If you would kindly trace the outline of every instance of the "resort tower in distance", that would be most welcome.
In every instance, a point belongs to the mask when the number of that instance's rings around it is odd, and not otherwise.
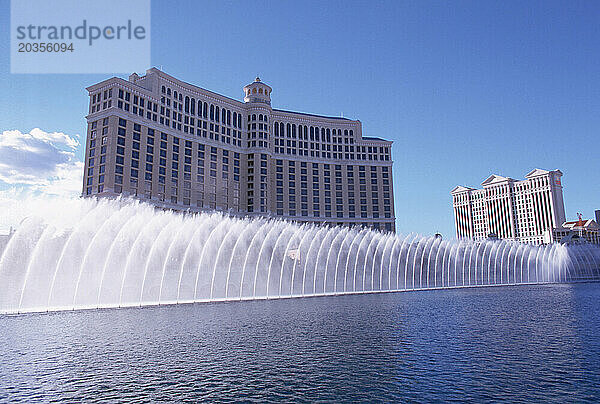
[[[161,208],[193,212],[219,210],[242,216],[264,215],[303,222],[327,223],[337,225],[361,225],[387,231],[395,231],[395,221],[392,182],[391,141],[362,136],[361,121],[337,117],[331,117],[274,109],[271,105],[272,88],[258,78],[243,88],[245,98],[242,102],[181,81],[155,68],[151,68],[141,77],[134,72],[127,81],[115,76],[87,88],[90,97],[87,133],[83,195],[114,197],[120,195],[135,197]]]
[[[497,175],[491,175],[482,183],[483,189],[475,189],[462,186],[458,186],[451,191],[455,218],[456,234],[458,238],[485,239],[491,236],[503,239],[510,239],[526,243],[539,244],[553,242],[553,229],[561,228],[565,220],[565,213],[561,180],[562,174],[560,170],[549,171],[540,169],[535,169],[526,175],[526,179],[521,181]]]

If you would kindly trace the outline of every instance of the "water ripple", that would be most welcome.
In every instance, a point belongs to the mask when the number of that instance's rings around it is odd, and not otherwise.
[[[432,291],[271,301],[256,301],[22,315],[0,317],[0,400],[15,402],[236,402],[432,402],[439,401],[484,402],[506,401],[515,402],[595,402],[600,395],[600,317],[600,289],[597,284],[582,284]]]

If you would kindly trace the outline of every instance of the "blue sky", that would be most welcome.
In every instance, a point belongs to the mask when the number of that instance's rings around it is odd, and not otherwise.
[[[450,190],[457,185],[477,186],[492,173],[520,179],[533,168],[558,169],[564,172],[563,183],[567,218],[575,218],[578,211],[591,218],[595,209],[600,209],[600,165],[598,135],[600,124],[600,3],[592,1],[555,2],[491,1],[290,2],[242,2],[152,1],[152,64],[183,80],[241,100],[242,87],[258,75],[273,88],[273,107],[361,119],[364,134],[393,140],[395,204],[398,231],[454,235]],[[0,77],[0,133],[17,130],[25,134],[37,127],[48,133],[59,132],[71,139],[84,132],[88,100],[84,88],[110,75],[11,75],[8,57],[9,31],[9,1],[0,0]],[[82,157],[83,148],[55,134],[64,157],[73,168]],[[22,185],[10,183],[0,171],[0,191]]]

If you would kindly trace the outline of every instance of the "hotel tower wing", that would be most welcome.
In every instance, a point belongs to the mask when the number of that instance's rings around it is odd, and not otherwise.
[[[491,235],[503,239],[510,239],[527,243],[540,244],[548,242],[546,234],[556,228],[560,227],[565,221],[565,214],[561,178],[563,174],[560,170],[549,171],[540,169],[534,169],[526,175],[526,179],[519,181],[511,178],[498,175],[491,175],[482,184],[483,189],[475,189],[462,186],[458,186],[451,191],[455,218],[456,234],[458,238],[484,239]]]
[[[122,196],[134,197],[162,208],[195,212],[210,210],[218,210],[241,216],[263,215],[304,222],[328,223],[338,225],[361,225],[388,231],[395,231],[395,221],[392,182],[391,141],[373,137],[363,137],[361,121],[344,118],[323,116],[275,109],[270,105],[272,88],[258,78],[243,88],[244,101],[236,100],[181,81],[155,68],[150,68],[143,77],[134,73],[126,80],[116,77],[108,79],[87,88],[90,98],[87,133],[83,196]]]

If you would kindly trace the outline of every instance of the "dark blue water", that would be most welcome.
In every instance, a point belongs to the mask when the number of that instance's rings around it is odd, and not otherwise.
[[[4,401],[209,401],[422,401],[520,401],[589,402],[600,400],[600,284],[533,286],[428,291],[335,297],[87,311],[0,317],[0,399]]]

